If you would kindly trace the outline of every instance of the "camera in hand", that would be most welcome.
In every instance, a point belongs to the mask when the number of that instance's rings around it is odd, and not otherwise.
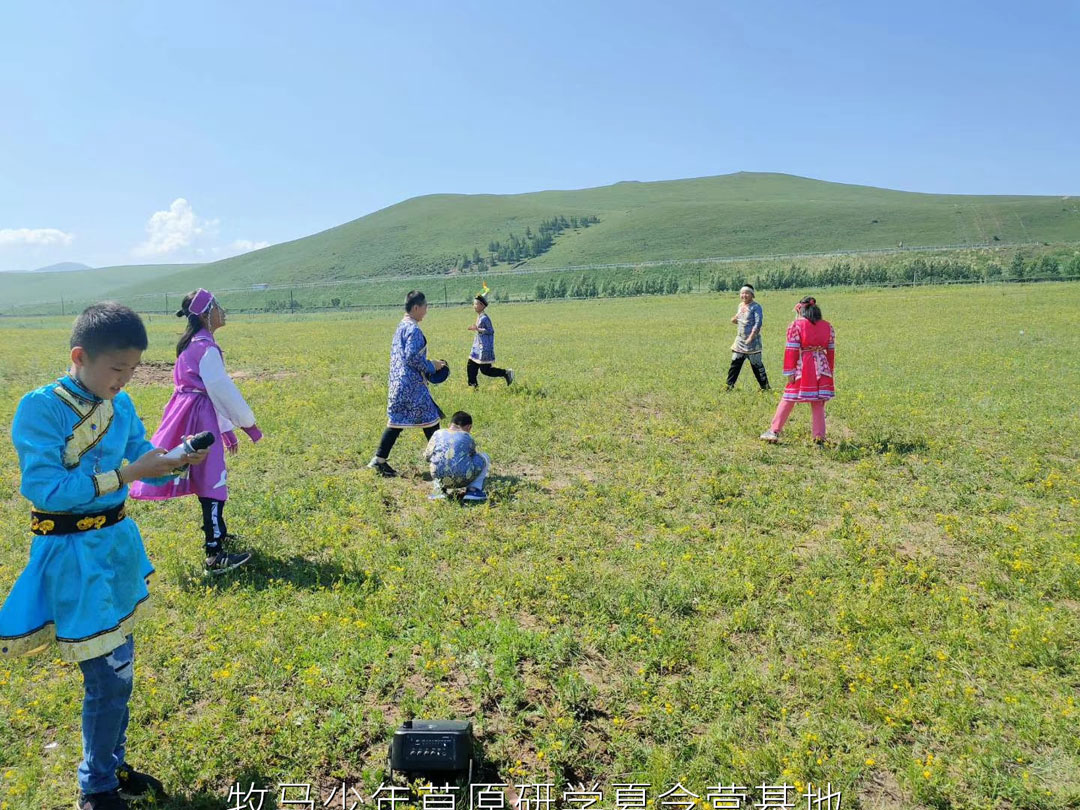
[[[204,431],[185,440],[179,445],[164,455],[163,457],[170,460],[179,461],[187,454],[194,453],[210,447],[215,443],[216,439],[212,432],[208,431]]]

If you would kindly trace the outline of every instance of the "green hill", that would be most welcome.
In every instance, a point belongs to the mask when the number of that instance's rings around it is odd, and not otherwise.
[[[238,285],[433,273],[450,270],[461,254],[485,253],[489,242],[536,228],[542,219],[555,215],[597,215],[601,222],[589,228],[562,234],[548,253],[528,263],[539,266],[894,247],[901,242],[910,245],[972,245],[992,242],[1065,241],[1080,239],[1080,207],[1073,198],[931,195],[839,184],[777,174],[741,173],[717,177],[648,183],[630,182],[576,191],[549,191],[517,195],[434,195],[414,198],[318,234],[179,273],[169,279],[176,289],[187,289],[204,280]],[[149,284],[137,291],[160,290]]]
[[[487,254],[489,243],[536,230],[545,218],[597,216],[596,225],[562,232],[548,251],[526,262],[529,268],[678,259],[894,248],[898,246],[978,245],[1041,242],[1056,243],[1080,240],[1080,204],[1072,197],[930,195],[827,182],[779,174],[741,173],[722,176],[662,182],[625,182],[598,188],[510,195],[432,195],[410,199],[327,231],[225,260],[165,274],[137,275],[104,291],[121,299],[209,286],[219,289],[247,289],[256,284],[282,285],[454,272],[463,255]]]
[[[99,299],[118,295],[119,291],[141,283],[156,283],[178,272],[198,267],[190,264],[173,264],[169,265],[143,265],[91,268],[61,272],[0,272],[0,315],[31,307],[34,311],[57,312],[81,305],[88,299]],[[165,289],[172,289],[166,284]]]

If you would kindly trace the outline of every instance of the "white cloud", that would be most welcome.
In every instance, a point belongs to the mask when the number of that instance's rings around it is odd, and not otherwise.
[[[220,220],[203,218],[196,214],[188,201],[182,197],[174,200],[168,210],[154,212],[146,224],[147,240],[133,248],[132,254],[141,258],[169,257],[175,260],[187,258],[199,261],[213,261],[268,247],[270,242],[240,239],[224,245],[218,242]]]
[[[36,229],[21,228],[17,229],[0,229],[0,246],[17,245],[43,246],[58,245],[68,245],[74,240],[74,235],[54,228],[40,228]]]
[[[147,240],[133,249],[134,255],[141,257],[152,257],[168,255],[192,246],[195,241],[202,237],[216,234],[219,220],[207,220],[196,215],[189,202],[183,198],[178,198],[173,201],[168,210],[155,212],[146,224]]]
[[[228,251],[233,252],[238,254],[260,249],[267,247],[271,244],[267,241],[256,241],[240,239],[235,241],[225,249]]]

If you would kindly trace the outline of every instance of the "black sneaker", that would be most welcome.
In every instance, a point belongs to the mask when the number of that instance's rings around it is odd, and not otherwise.
[[[385,461],[376,461],[374,458],[367,466],[383,477],[389,478],[398,477],[398,473]]]
[[[135,800],[149,798],[159,799],[165,797],[164,786],[159,780],[147,774],[136,771],[129,765],[125,763],[117,769],[116,774],[119,781],[118,791],[122,799]]]
[[[508,369],[505,377],[507,386],[511,385],[514,380],[514,372],[512,369]]]
[[[248,551],[235,553],[228,553],[222,550],[206,558],[205,563],[205,569],[208,574],[217,575],[236,568],[248,562],[252,558],[252,553]]]
[[[77,810],[130,810],[130,805],[120,794],[118,788],[111,791],[88,794],[80,794],[76,804]]]

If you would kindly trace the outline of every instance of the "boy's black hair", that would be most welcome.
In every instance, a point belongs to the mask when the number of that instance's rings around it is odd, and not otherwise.
[[[474,300],[481,302],[485,308],[488,306],[488,301],[486,297],[482,294],[477,294],[474,298]]]
[[[408,313],[413,307],[422,305],[426,302],[426,298],[423,292],[416,290],[412,290],[407,293],[405,301],[405,311]]]
[[[139,315],[129,308],[115,302],[104,302],[90,305],[79,315],[74,324],[70,340],[70,348],[81,347],[92,357],[104,352],[134,349],[145,351],[148,345],[148,339],[145,327]]]
[[[470,425],[473,423],[473,419],[469,413],[462,411],[456,411],[451,418],[451,424],[461,427],[465,427]]]
[[[752,284],[746,283],[745,282],[740,289],[744,288],[748,288],[750,289],[752,293],[756,293],[755,289]]]

